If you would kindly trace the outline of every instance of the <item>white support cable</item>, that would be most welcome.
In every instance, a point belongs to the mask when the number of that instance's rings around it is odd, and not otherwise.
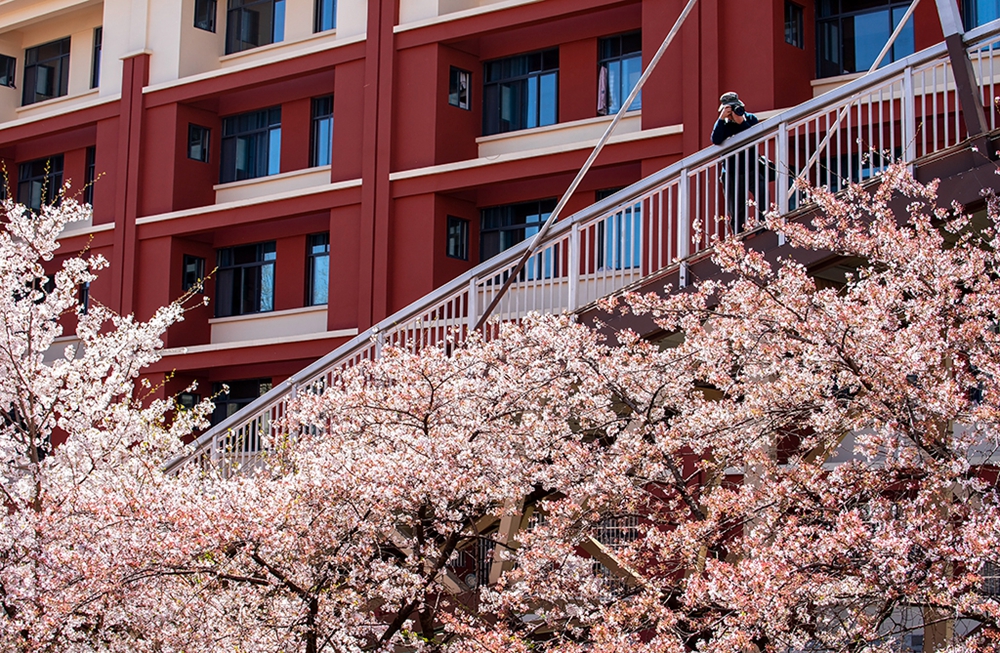
[[[502,286],[485,309],[475,328],[480,329],[489,318],[495,308],[537,247],[546,236],[552,224],[557,220],[565,206],[593,164],[628,109],[682,26],[697,0],[689,0],[666,37],[646,68],[629,95],[622,103],[621,107],[582,167],[546,221],[535,235],[516,266],[510,273]]]

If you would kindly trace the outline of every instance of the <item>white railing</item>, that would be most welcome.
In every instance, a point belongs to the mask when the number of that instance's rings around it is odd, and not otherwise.
[[[961,109],[944,42],[786,111],[728,140],[723,146],[706,148],[557,223],[495,308],[495,318],[514,321],[529,311],[550,312],[573,311],[639,280],[704,253],[714,240],[754,222],[757,209],[746,200],[787,212],[801,206],[803,199],[790,183],[799,175],[813,184],[839,189],[848,181],[862,181],[878,174],[891,160],[910,161],[952,147],[965,139]],[[228,474],[251,465],[262,455],[261,436],[280,424],[289,402],[298,393],[331,384],[341,369],[378,356],[382,346],[393,345],[415,350],[465,338],[510,274],[529,243],[524,242],[487,261],[388,318],[312,364],[198,438],[191,455],[171,462],[169,470],[193,462]],[[1000,20],[965,35],[991,128],[996,127],[992,101],[996,77],[993,44],[1000,42]]]

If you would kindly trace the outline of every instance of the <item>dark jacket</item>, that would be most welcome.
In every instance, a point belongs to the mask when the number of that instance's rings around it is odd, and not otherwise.
[[[729,137],[746,130],[755,125],[759,122],[758,118],[752,113],[746,113],[744,117],[744,123],[737,123],[733,121],[724,120],[720,119],[716,121],[711,134],[711,140],[713,144],[720,145]]]

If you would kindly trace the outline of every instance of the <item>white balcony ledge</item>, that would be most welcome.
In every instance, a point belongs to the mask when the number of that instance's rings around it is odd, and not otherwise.
[[[216,204],[252,199],[330,184],[331,166],[326,165],[267,176],[215,185],[213,188],[216,192]]]
[[[400,0],[399,15],[399,24],[393,28],[396,33],[413,29],[417,29],[442,22],[456,20],[518,6],[536,3],[543,0]]]
[[[99,96],[99,89],[91,89],[86,92],[64,96],[15,108],[17,119],[0,123],[0,130],[12,128],[60,114],[118,101],[120,100],[120,94],[108,96]]]
[[[316,306],[210,319],[212,345],[227,343],[299,336],[326,332],[327,304]]]
[[[490,157],[522,151],[566,146],[578,143],[599,140],[613,119],[612,115],[573,121],[476,138],[480,157]],[[614,135],[618,136],[641,132],[641,110],[627,112],[616,128]]]

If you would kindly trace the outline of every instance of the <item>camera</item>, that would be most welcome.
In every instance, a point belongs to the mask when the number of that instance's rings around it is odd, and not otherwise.
[[[746,114],[744,105],[738,105],[733,107],[733,113],[738,116],[742,116]]]

